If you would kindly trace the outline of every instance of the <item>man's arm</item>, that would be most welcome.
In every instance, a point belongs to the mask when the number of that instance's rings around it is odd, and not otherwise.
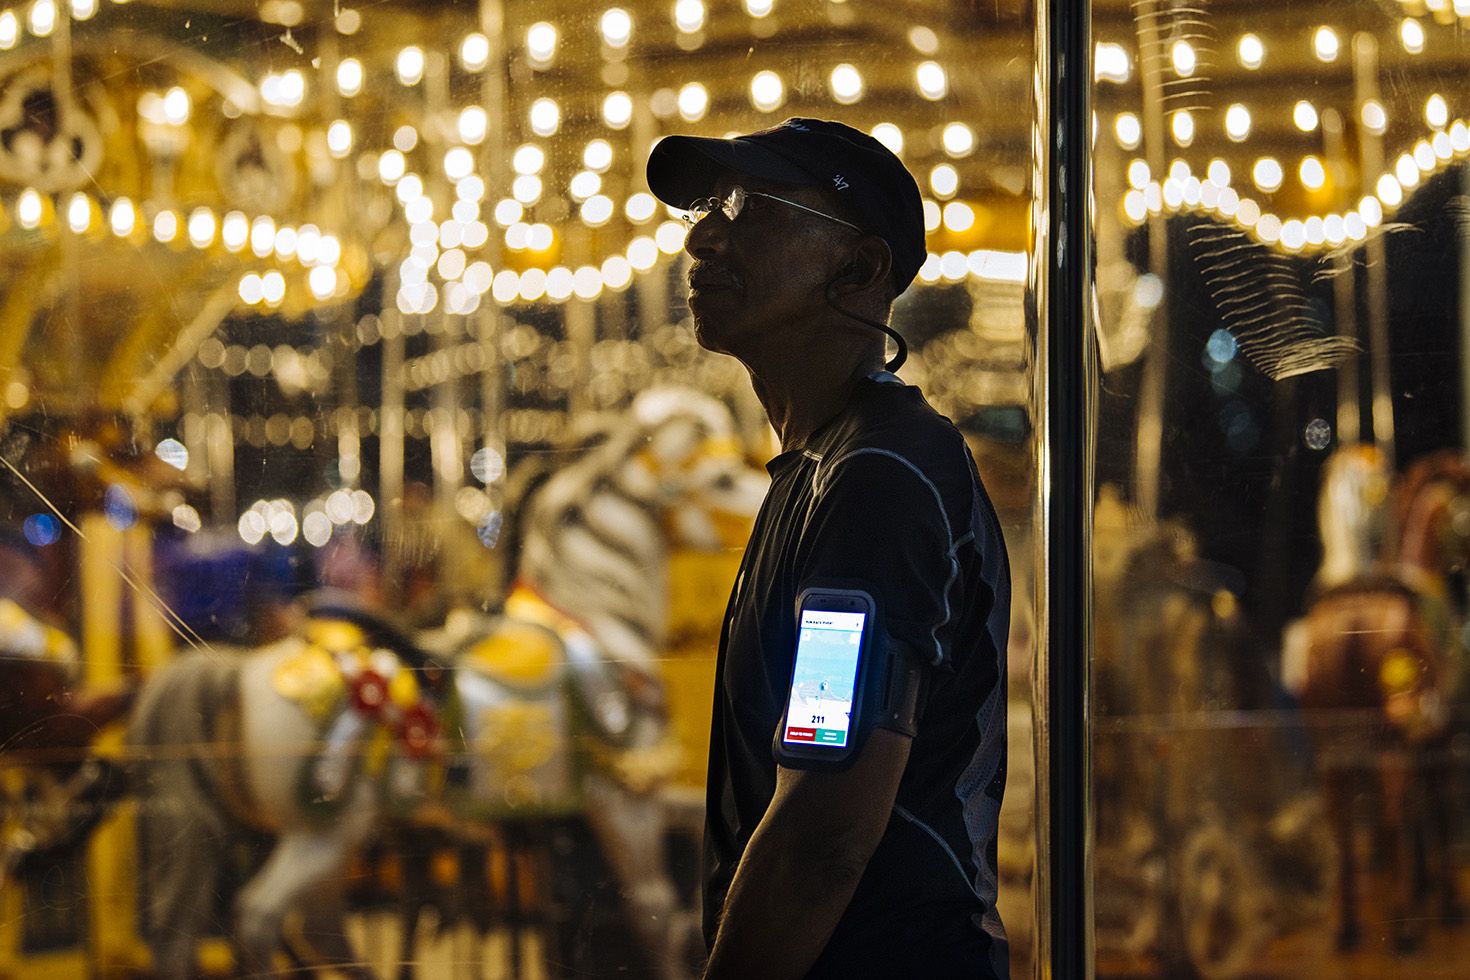
[[[885,830],[912,744],[908,736],[884,729],[875,729],[849,769],[833,773],[778,768],[775,795],[742,856],[727,896],[724,913],[706,973],[707,980],[732,980],[800,978],[808,971],[829,940]]]

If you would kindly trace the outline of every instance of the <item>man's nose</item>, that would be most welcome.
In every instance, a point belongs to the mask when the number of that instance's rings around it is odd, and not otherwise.
[[[698,259],[716,256],[724,251],[728,243],[727,235],[730,222],[718,211],[705,216],[693,225],[686,236],[684,249],[692,257]]]

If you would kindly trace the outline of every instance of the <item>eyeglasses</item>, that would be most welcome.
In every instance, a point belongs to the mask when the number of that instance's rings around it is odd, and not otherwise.
[[[748,191],[737,184],[731,188],[724,198],[710,197],[693,203],[685,212],[682,220],[691,228],[717,209],[731,222],[735,221],[746,207],[750,199],[759,198],[777,202],[842,225],[860,232],[861,228],[850,222],[799,203],[768,193]]]

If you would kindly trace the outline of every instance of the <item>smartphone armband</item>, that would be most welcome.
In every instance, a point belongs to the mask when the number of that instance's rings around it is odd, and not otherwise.
[[[786,706],[773,738],[773,756],[787,768],[841,770],[859,753],[873,727],[883,727],[914,735],[922,698],[923,668],[886,641],[879,611],[871,594],[863,589],[816,587],[805,589],[797,599],[794,667],[786,693]]]

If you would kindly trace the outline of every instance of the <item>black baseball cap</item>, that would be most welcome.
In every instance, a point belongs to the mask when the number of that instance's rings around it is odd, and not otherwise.
[[[793,185],[826,187],[847,203],[847,212],[861,228],[886,240],[892,255],[892,272],[898,293],[908,288],[927,256],[922,201],[917,184],[902,162],[876,138],[837,121],[792,117],[772,128],[728,139],[677,135],[664,138],[652,149],[647,166],[648,186],[666,204],[683,209],[712,195],[719,177],[732,172]]]

